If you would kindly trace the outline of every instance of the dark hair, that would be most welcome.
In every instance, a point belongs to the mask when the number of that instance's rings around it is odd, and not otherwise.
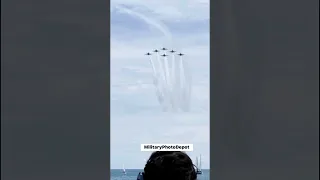
[[[197,178],[197,174],[196,174],[194,166],[191,159],[190,158],[186,153],[178,151],[159,151],[152,153],[152,154],[146,164],[144,170],[144,180],[196,180]]]

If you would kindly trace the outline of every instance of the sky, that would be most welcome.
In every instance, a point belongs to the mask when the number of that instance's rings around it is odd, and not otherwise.
[[[192,159],[201,154],[202,158],[202,168],[209,168],[209,162],[209,57],[209,0],[204,0],[133,0],[111,0],[111,7],[111,169],[120,168],[124,165],[127,169],[136,169],[143,168],[146,160],[151,152],[141,152],[139,144],[158,143],[194,144],[194,152],[188,152]],[[192,75],[191,112],[177,113],[163,112],[155,95],[155,89],[152,83],[152,71],[147,58],[143,55],[148,51],[163,47],[172,48],[187,55],[185,57]]]

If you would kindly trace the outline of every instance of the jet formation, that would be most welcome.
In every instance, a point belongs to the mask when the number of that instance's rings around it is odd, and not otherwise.
[[[156,49],[154,50],[152,51],[156,53],[160,52],[158,49]],[[171,53],[175,53],[177,51],[173,50],[168,51]],[[161,50],[165,51],[169,49],[166,48],[161,48]],[[180,53],[176,55],[180,56],[183,56],[185,54]],[[164,57],[168,56],[168,55],[164,53],[165,54],[160,55]],[[147,56],[151,55],[153,55],[149,52],[144,55],[149,55]]]
[[[149,60],[152,68],[153,74],[153,83],[156,89],[156,93],[158,101],[165,111],[171,110],[175,111],[180,110],[185,111],[189,111],[191,91],[191,76],[189,72],[187,66],[187,62],[181,57],[185,54],[178,53],[174,50],[169,50],[164,47],[162,48],[153,50],[151,54],[150,52],[144,54],[150,57]],[[179,56],[180,58],[175,57]]]

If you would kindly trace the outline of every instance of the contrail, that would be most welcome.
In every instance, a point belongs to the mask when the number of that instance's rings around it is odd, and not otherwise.
[[[172,59],[170,60],[172,61],[171,64],[172,62],[171,69],[172,81],[173,79],[172,83],[175,84],[176,83],[175,76],[176,78],[175,71],[176,73],[175,68],[175,56],[176,55],[172,54]]]
[[[180,84],[183,88],[185,81],[185,77],[183,63],[182,56],[180,56],[179,64],[180,70]]]
[[[157,52],[156,54],[157,56],[157,60],[159,65],[160,71],[159,69],[159,73],[163,80],[162,82],[166,81],[166,78],[164,73],[163,70],[164,69],[163,64],[160,58],[159,52]]]
[[[152,59],[152,58],[151,56],[149,60],[152,67],[154,77],[156,77],[156,70],[155,65]]]
[[[191,75],[188,67],[187,61],[182,58],[183,54],[179,54],[180,58],[176,59],[176,54],[173,53],[174,51],[169,51],[173,54],[167,55],[165,51],[160,57],[158,50],[154,50],[157,59],[151,58],[153,65],[151,65],[153,70],[158,72],[157,77],[159,82],[157,85],[160,90],[157,94],[158,100],[161,105],[165,111],[170,110],[175,112],[179,109],[186,112],[190,110],[191,96]],[[157,61],[154,60],[159,60],[157,65]]]
[[[155,27],[160,31],[162,32],[165,37],[166,37],[170,44],[171,46],[172,44],[172,35],[168,29],[167,29],[165,25],[161,24],[161,23],[154,20],[143,14],[132,10],[124,7],[120,5],[118,5],[115,7],[122,11],[130,15],[136,16],[137,17],[141,19],[151,26]]]
[[[187,83],[185,71],[186,70],[184,66],[184,62],[182,56],[180,56],[180,62],[179,60],[180,66],[180,89],[184,89],[186,90],[187,88],[188,83],[187,85]],[[187,105],[187,101],[186,103],[187,99],[187,93],[184,91],[180,92],[181,94],[181,105],[182,107],[186,107]]]
[[[178,105],[181,100],[180,95],[181,97],[180,92],[181,85],[180,74],[181,70],[180,66],[179,61],[177,61],[174,57],[175,69],[175,95],[176,103],[178,103]]]
[[[167,90],[168,94],[166,95],[170,98],[168,100],[174,110],[173,92],[173,89],[172,76],[170,72],[169,64],[167,56],[164,56],[165,71],[167,79]]]
[[[186,111],[188,111],[190,106],[191,89],[191,85],[192,81],[191,75],[190,75],[188,67],[187,62],[188,61],[184,60],[182,61],[184,70],[183,69],[184,75],[185,85],[186,91],[184,91],[184,98],[185,102],[184,106]]]
[[[165,97],[167,96],[166,93],[166,79],[165,75],[163,71],[163,63],[160,58],[159,52],[156,52],[156,56],[158,67],[157,76],[159,91],[160,92],[156,95],[158,96],[158,100],[163,107],[164,109],[165,107],[166,102]]]
[[[171,84],[170,77],[169,68],[168,61],[166,56],[164,56],[165,71],[167,80],[167,84],[169,88],[170,91],[171,88]]]
[[[177,90],[179,90],[179,85],[177,80],[177,76],[176,72],[177,74],[175,55],[176,54],[172,53],[172,60],[171,58],[172,62],[171,68],[172,82],[172,98],[173,100],[174,108],[176,107],[176,103],[179,102],[178,99],[178,95]]]
[[[156,89],[156,93],[160,102],[161,102],[161,96],[162,96],[160,87],[159,80],[156,73],[156,70],[152,57],[150,57],[150,63],[152,67],[153,71],[153,83]]]

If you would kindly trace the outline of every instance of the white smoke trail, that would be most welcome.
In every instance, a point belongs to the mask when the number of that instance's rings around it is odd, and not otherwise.
[[[180,85],[182,89],[185,85],[185,79],[184,70],[182,57],[181,55],[179,60],[180,74]]]
[[[163,91],[165,98],[164,102],[165,104],[165,110],[169,110],[168,109],[171,103],[170,102],[170,98],[168,98],[170,94],[170,85],[169,87],[170,78],[168,74],[168,65],[165,55],[164,57],[161,55],[163,58],[161,58],[160,63],[161,67],[160,67],[162,71],[165,78],[164,77],[163,86]]]
[[[164,67],[163,62],[160,58],[159,52],[156,52],[156,62],[155,64],[157,77],[158,83],[159,92],[157,96],[158,96],[158,100],[159,102],[162,106],[164,110],[167,109],[167,96],[166,77],[164,71]]]
[[[167,57],[167,56],[162,55],[160,57],[159,53],[156,53],[156,61],[152,58],[153,65],[151,65],[157,76],[158,84],[155,84],[159,90],[157,94],[158,100],[161,105],[165,111],[170,110],[176,113],[176,110],[189,111],[190,107],[191,98],[191,75],[189,71],[187,62],[181,55],[180,58],[176,60],[176,55],[173,53]]]
[[[173,55],[175,67],[174,68],[175,79],[174,88],[174,97],[177,105],[179,105],[180,99],[181,99],[180,96],[181,96],[180,93],[181,86],[180,73],[181,69],[180,66],[179,61],[176,60],[174,55]]]
[[[170,92],[171,89],[171,81],[170,83],[171,80],[169,70],[168,60],[166,56],[165,55],[163,59],[165,67],[165,71],[167,82],[167,87]]]
[[[165,69],[168,78],[167,85],[168,96],[168,100],[170,103],[172,110],[176,110],[175,104],[174,89],[174,78],[173,80],[174,74],[173,76],[174,72],[172,70],[172,65],[173,59],[168,60],[169,55],[164,57]],[[168,64],[171,63],[170,65]],[[169,62],[170,61],[172,62]]]
[[[180,107],[183,106],[184,102],[183,101],[184,97],[183,99],[183,93],[185,89],[184,88],[185,81],[183,77],[184,76],[182,60],[181,56],[179,56],[179,59],[177,61],[177,68],[178,66],[177,71],[178,69],[177,73],[178,75],[177,81],[178,79],[177,92],[178,96],[177,99],[179,100],[177,100]]]
[[[175,57],[173,53],[172,52],[171,66],[171,73],[172,79],[172,83],[174,86],[176,82],[175,78],[176,78],[175,72],[176,74],[175,65]]]
[[[155,27],[156,28],[161,32],[162,32],[165,37],[167,40],[170,46],[172,45],[172,35],[168,29],[165,25],[161,23],[156,21],[156,20],[149,17],[148,16],[136,11],[134,11],[130,9],[126,8],[121,5],[117,5],[116,8],[117,8],[121,11],[127,13],[128,15],[132,15],[137,17],[141,19],[146,23],[151,26]]]
[[[172,78],[174,82],[173,87],[173,98],[176,106],[180,106],[181,96],[181,91],[183,91],[183,88],[181,86],[180,73],[182,68],[180,67],[179,60],[174,57],[176,57],[174,53],[172,56],[172,71],[173,76]]]
[[[156,68],[152,58],[152,57],[151,55],[149,60],[153,70],[153,83],[155,87],[157,96],[160,103],[161,101],[162,103],[162,97],[163,95],[161,89],[161,85],[159,84],[160,82],[157,76]]]
[[[153,72],[153,76],[156,77],[156,70],[155,65],[152,59],[152,57],[150,57],[149,61],[152,67]]]
[[[166,77],[164,73],[164,69],[163,62],[161,61],[159,53],[157,51],[156,56],[157,56],[157,60],[159,67],[158,69],[159,73],[159,77],[160,75],[162,79],[161,81],[163,88],[165,85],[166,80],[167,82]]]
[[[180,56],[179,65],[180,63],[180,92],[179,90],[180,94],[180,102],[181,108],[182,106],[184,110],[185,109],[187,101],[186,92],[185,92],[187,89],[187,84],[185,75],[185,71],[184,64],[182,56]]]
[[[172,100],[174,111],[176,108],[176,107],[177,99],[176,101],[177,95],[176,90],[177,90],[176,86],[177,86],[175,78],[176,78],[175,62],[175,58],[174,53],[172,53],[171,64],[171,75],[172,79],[171,77],[172,82],[171,80],[172,86]]]
[[[184,97],[185,103],[184,110],[187,111],[188,111],[190,107],[191,95],[191,90],[192,78],[188,68],[188,65],[186,60],[182,60],[184,70],[182,71],[184,72],[185,86]]]

